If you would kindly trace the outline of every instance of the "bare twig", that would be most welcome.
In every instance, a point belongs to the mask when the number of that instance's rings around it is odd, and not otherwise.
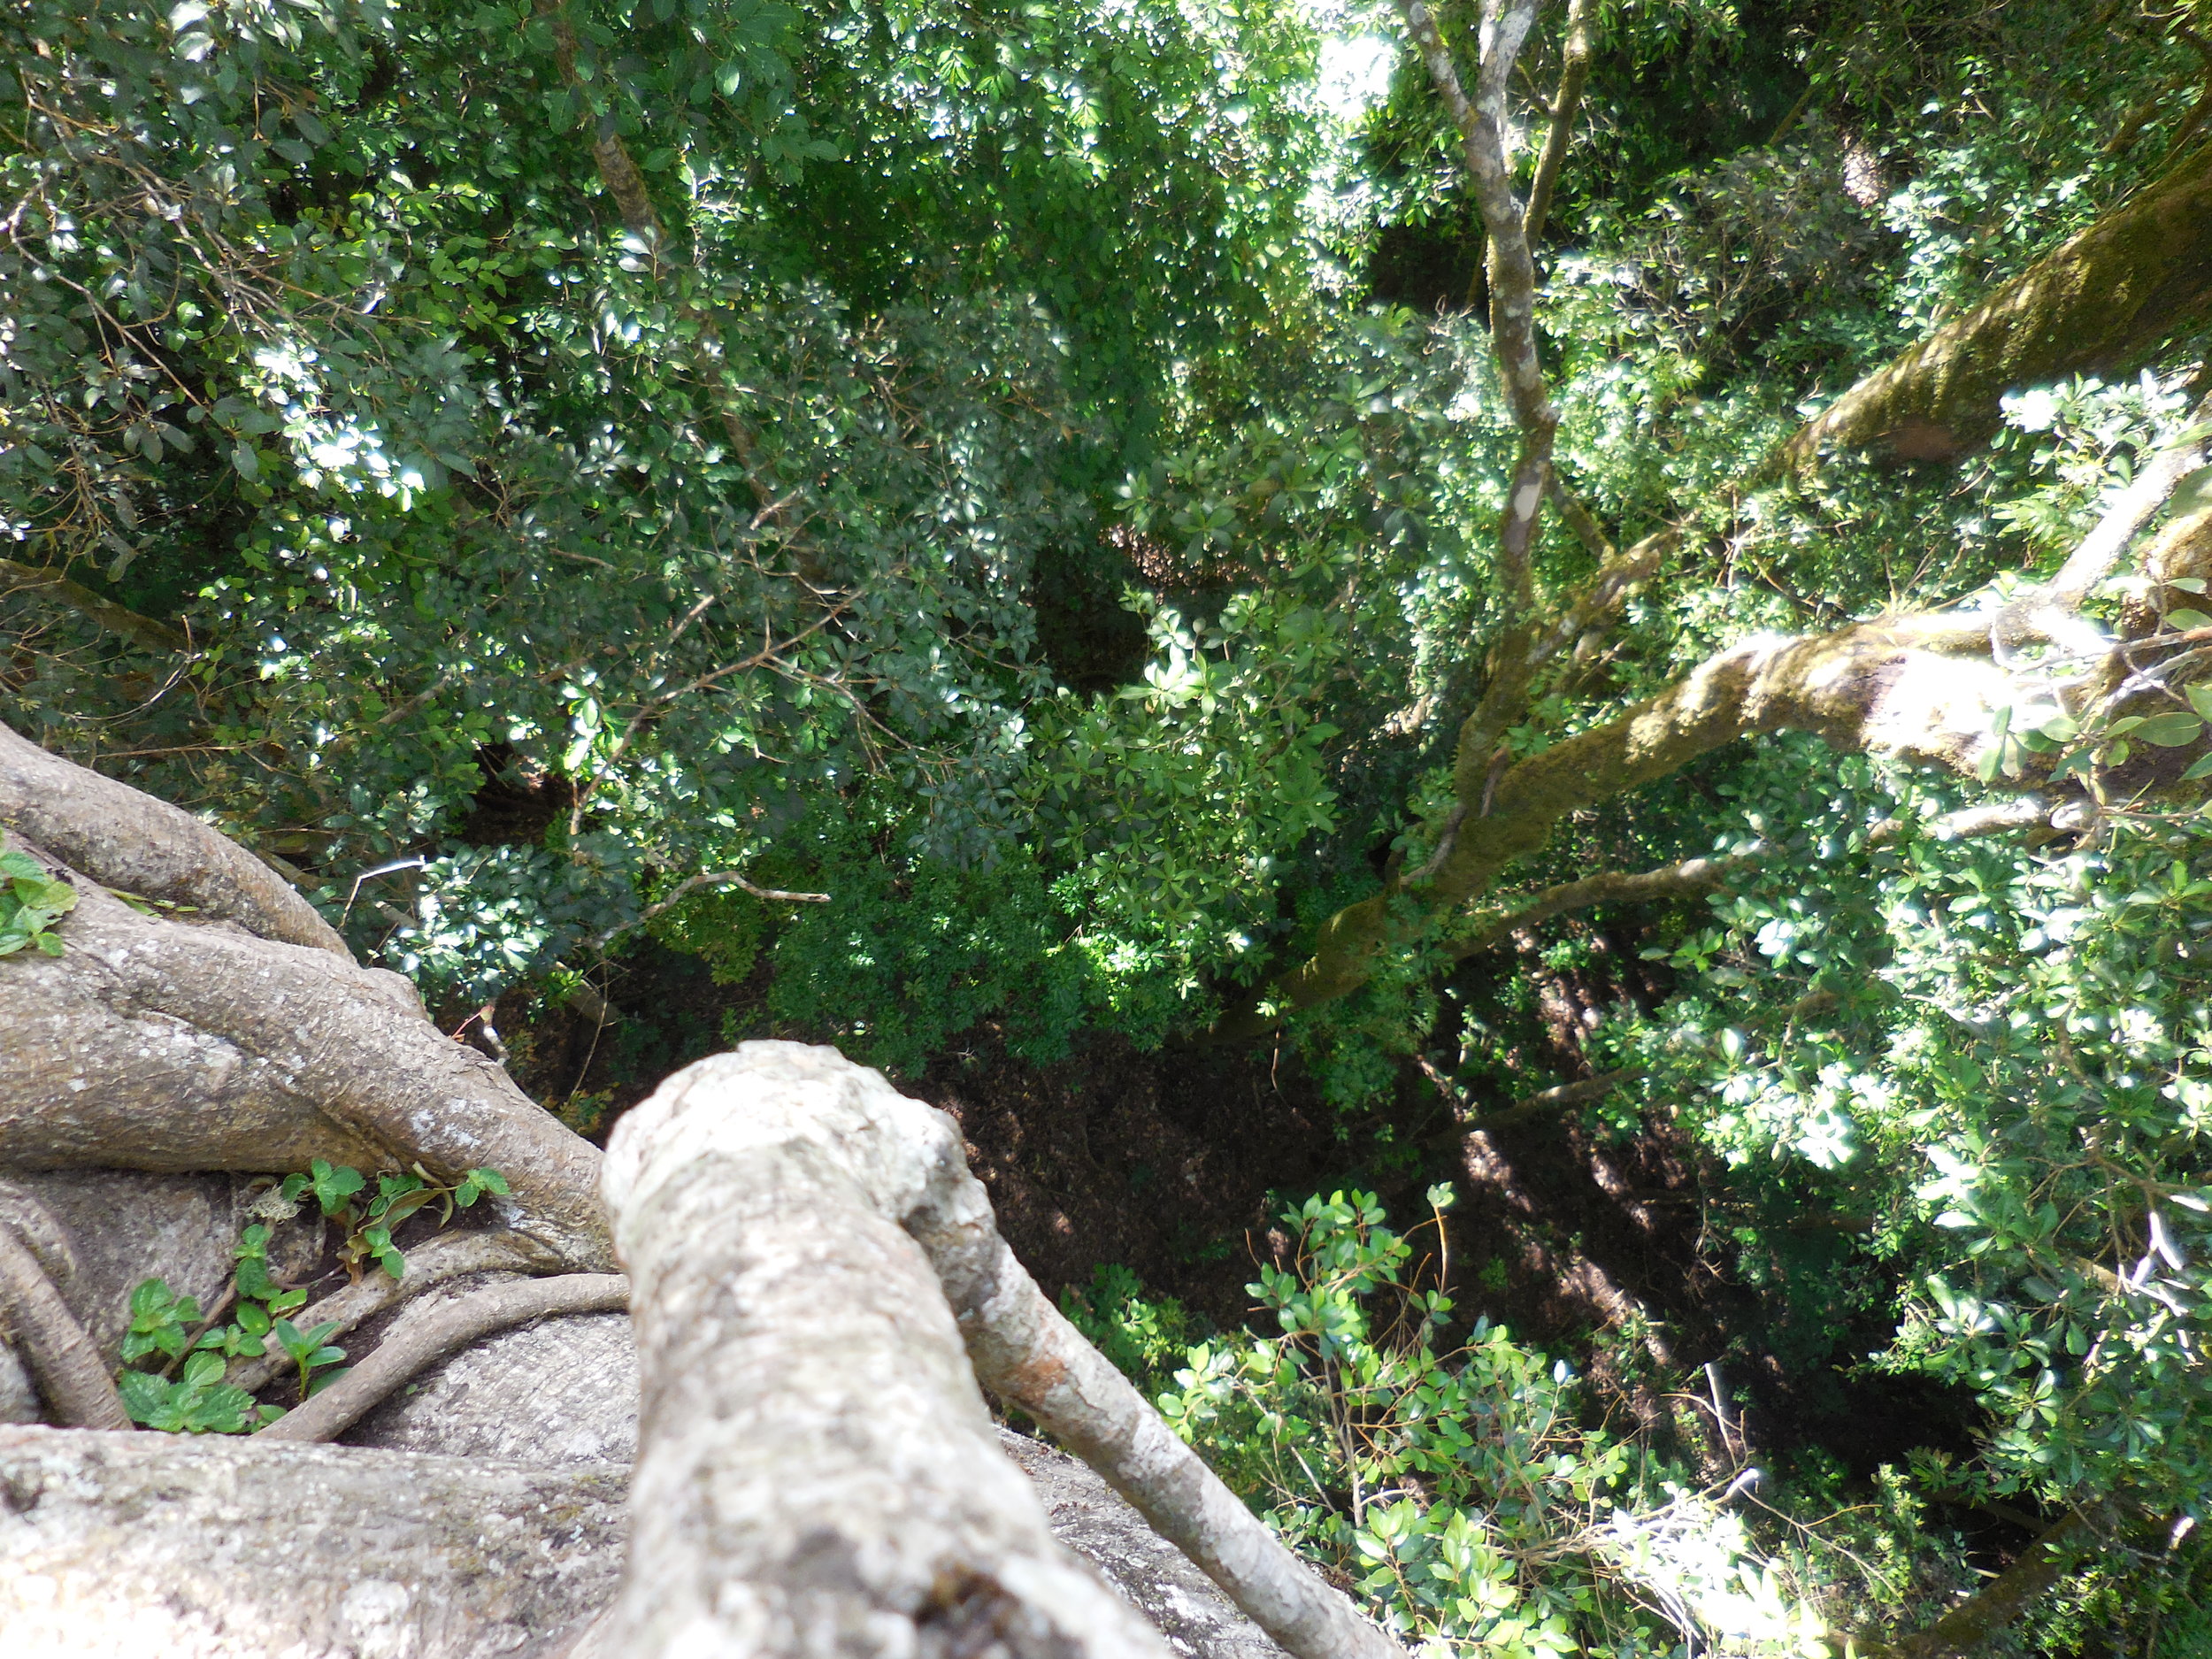
[[[683,881],[662,899],[646,908],[637,918],[601,933],[589,941],[589,949],[599,950],[624,933],[647,925],[701,887],[734,886],[764,902],[830,903],[833,897],[830,894],[785,890],[757,886],[736,870],[695,874]]]

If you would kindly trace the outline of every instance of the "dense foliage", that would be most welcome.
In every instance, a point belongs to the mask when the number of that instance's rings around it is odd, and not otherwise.
[[[1296,1204],[1282,1223],[1252,1329],[1214,1329],[1115,1273],[1071,1305],[1285,1532],[1445,1653],[1823,1652],[1925,1627],[2055,1527],[2086,1528],[1999,1652],[2188,1655],[2211,1641],[2212,841],[2188,777],[2149,793],[2112,780],[2205,734],[2196,585],[2167,584],[2162,710],[2072,718],[2067,654],[2021,659],[2035,690],[1972,776],[1776,734],[1717,750],[1571,816],[1470,916],[1409,923],[1348,995],[1293,1011],[1263,1000],[1342,910],[1441,857],[1460,821],[1454,746],[1523,620],[1494,537],[1519,437],[1484,325],[1483,233],[1453,120],[1394,14],[1240,1],[853,5],[836,0],[23,0],[0,23],[0,491],[8,718],[44,741],[207,814],[294,874],[365,956],[408,972],[442,1012],[589,1005],[633,953],[695,958],[724,989],[719,1018],[659,1058],[765,1031],[832,1041],[908,1079],[980,1045],[1040,1064],[1109,1040],[1155,1050],[1264,1005],[1276,1053],[1335,1115],[1347,1176],[1438,1207],[1402,1236],[1363,1192]],[[2200,152],[2211,95],[2194,6],[2028,0],[1591,0],[1591,72],[1539,255],[1541,357],[1562,415],[1555,473],[1580,516],[1544,518],[1529,581],[1549,602],[1648,536],[1663,564],[1545,672],[1502,736],[1490,776],[1609,723],[1730,645],[2010,590],[2053,570],[2164,445],[2190,440],[2207,360],[2188,305],[2147,361],[2016,387],[1967,453],[1770,464],[1803,415]],[[1521,1281],[1581,1273],[1576,1239],[1446,1270],[1443,1175],[1484,1181],[1488,1115],[1549,1087],[1603,1080],[1524,1124],[1587,1161],[1654,1148],[1687,1169],[1667,1232],[1756,1313],[1708,1354],[1671,1345],[1666,1316],[1616,1294],[1533,1340],[1481,1312]],[[1966,1429],[1869,1464],[1740,1409],[1759,1379],[1919,1388]],[[1519,892],[1718,851],[1733,859],[1718,889],[1574,912],[1462,949]],[[1517,185],[1531,181],[1569,48],[1564,4],[1543,6],[1513,94]],[[2002,836],[1960,835],[1957,813],[2054,776],[2075,804]],[[67,935],[52,885],[10,870],[0,955]],[[2087,603],[2100,628],[2155,599],[2126,569]],[[205,1416],[191,1365],[148,1412]],[[1443,27],[1471,65],[1478,8],[1449,4]]]

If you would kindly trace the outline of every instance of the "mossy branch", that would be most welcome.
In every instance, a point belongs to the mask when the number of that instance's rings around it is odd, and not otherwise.
[[[1950,460],[1997,431],[2004,392],[2080,373],[2116,373],[2139,367],[2173,332],[2212,309],[2212,146],[2187,156],[2177,168],[2083,230],[1988,298],[1852,387],[1784,443],[1774,458],[1777,469],[1807,470],[1830,451],[1870,449],[1901,459]]]

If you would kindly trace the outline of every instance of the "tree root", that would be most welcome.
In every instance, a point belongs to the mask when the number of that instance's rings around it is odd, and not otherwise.
[[[133,1425],[97,1350],[63,1301],[35,1250],[5,1221],[0,1221],[0,1320],[27,1360],[50,1410],[63,1426],[126,1431]]]
[[[325,1324],[335,1325],[334,1336],[342,1336],[380,1314],[444,1282],[473,1273],[496,1271],[541,1272],[560,1264],[557,1256],[541,1244],[521,1234],[503,1230],[494,1232],[473,1231],[439,1235],[407,1250],[405,1276],[397,1280],[379,1270],[311,1305],[293,1318],[296,1325],[303,1330]],[[234,1363],[226,1381],[250,1393],[257,1393],[283,1371],[287,1363],[280,1353]]]
[[[525,1095],[496,1064],[444,1034],[423,1015],[412,988],[396,974],[359,968],[334,953],[268,941],[229,926],[196,926],[138,914],[93,880],[81,879],[58,957],[20,954],[0,977],[0,1157],[21,1170],[125,1166],[156,1172],[296,1171],[318,1157],[365,1168],[404,1168],[416,1161],[448,1181],[472,1167],[493,1166],[505,1177],[511,1194],[491,1202],[506,1225],[541,1239],[572,1266],[593,1271],[612,1264],[605,1222],[595,1192],[598,1152]]]
[[[525,1659],[557,1651],[613,1594],[626,1532],[625,1470],[607,1465],[538,1469],[503,1461],[331,1447],[285,1445],[221,1435],[96,1434],[0,1425],[0,1618],[8,1659],[81,1659],[86,1655],[158,1655],[161,1659],[268,1659],[343,1654],[393,1659]]]
[[[209,919],[232,920],[260,938],[312,948],[352,961],[342,937],[284,879],[255,856],[181,809],[50,753],[4,726],[0,726],[0,821],[106,887],[189,908]]]
[[[420,1370],[482,1338],[548,1317],[626,1310],[629,1302],[629,1280],[618,1274],[578,1274],[502,1284],[408,1316],[358,1366],[259,1432],[257,1438],[300,1442],[326,1441],[335,1438]]]

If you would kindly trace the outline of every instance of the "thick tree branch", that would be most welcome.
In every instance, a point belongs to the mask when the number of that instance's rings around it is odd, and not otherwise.
[[[604,1170],[605,1192],[634,1286],[641,1408],[632,1493],[633,1548],[622,1592],[588,1650],[632,1659],[709,1650],[794,1659],[864,1645],[839,1632],[873,1629],[869,1652],[1005,1652],[1012,1659],[1163,1659],[1166,1649],[1124,1603],[1055,1543],[1032,1487],[1000,1450],[956,1326],[924,1251],[902,1227],[944,1157],[959,1164],[957,1135],[948,1122],[827,1049],[753,1042],[675,1074],[617,1125]]]
[[[681,1631],[774,1630],[794,1632],[761,1653],[798,1651],[823,1617],[789,1513],[818,1517],[815,1551],[853,1564],[841,1587],[891,1619],[926,1624],[991,1614],[1014,1655],[1157,1652],[1092,1598],[1049,1552],[1041,1517],[994,1445],[976,1381],[1023,1408],[1102,1473],[1298,1659],[1392,1659],[1398,1648],[1292,1555],[1054,1309],[1005,1247],[952,1121],[825,1048],[759,1041],[680,1071],[617,1125],[604,1169],[607,1198],[635,1286],[643,1399],[632,1576],[612,1615],[607,1652],[657,1654]]]
[[[180,653],[189,647],[188,634],[173,625],[143,616],[103,596],[55,570],[0,558],[0,580],[57,602],[80,612],[104,629],[152,652]]]
[[[2033,664],[2016,665],[2009,648],[2030,638],[2051,640],[2078,658],[2077,685],[2138,678],[2128,640],[2113,640],[2078,616],[2077,606],[2118,562],[2199,451],[2194,436],[2145,466],[2146,484],[2124,492],[2052,580],[2022,592],[1998,611],[1965,610],[1878,618],[1824,635],[1747,641],[1708,660],[1675,686],[1609,722],[1513,765],[1502,748],[1479,770],[1463,737],[1454,780],[1455,798],[1434,855],[1412,876],[1329,918],[1307,960],[1273,982],[1265,999],[1231,1012],[1216,1026],[1216,1037],[1233,1041],[1270,1030],[1285,1011],[1340,998],[1364,982],[1379,953],[1417,943],[1436,920],[1480,896],[1509,862],[1541,847],[1562,816],[1655,780],[1714,748],[1743,736],[1792,728],[1814,733],[1839,749],[1901,758],[1974,778],[1985,757],[2011,767],[2024,792],[2044,787],[2035,763],[2008,751],[1995,726],[2001,710],[2022,731],[2063,713],[2055,687]],[[2207,528],[2193,515],[2171,526],[2146,553],[2146,565],[2160,572],[2208,557]],[[2131,780],[2130,791],[2173,787],[2196,750],[2161,749],[2159,761]]]
[[[1931,1627],[1885,1647],[1869,1650],[1873,1659],[1966,1659],[2014,1623],[2062,1576],[2082,1552],[2095,1542],[2093,1530],[2080,1514],[2071,1514],[2042,1533],[2008,1566],[1969,1599],[1948,1611]]]
[[[1998,429],[2002,393],[2084,371],[2109,375],[2139,367],[2180,326],[2202,315],[2212,302],[2212,148],[2208,148],[2096,221],[1991,296],[1848,389],[1782,445],[1773,465],[1793,470],[1815,465],[1824,450],[1874,449],[1908,459],[1951,459]]]
[[[1890,624],[1878,620],[1825,636],[1746,642],[1709,659],[1678,684],[1609,722],[1506,769],[1495,783],[1487,816],[1469,816],[1417,897],[1429,914],[1461,905],[1484,890],[1507,864],[1540,847],[1565,814],[1652,782],[1706,752],[1746,735],[1789,728],[1815,732],[1839,748],[1898,756],[1970,776],[1991,740],[1993,716],[2015,702],[2012,679],[1994,664],[1939,656],[1902,642]],[[1311,958],[1279,982],[1277,995],[1290,1006],[1309,1006],[1343,995],[1363,982],[1377,950],[1417,937],[1427,917],[1394,894],[1347,908],[1325,925]]]
[[[260,1431],[257,1438],[294,1441],[326,1441],[334,1439],[424,1368],[485,1337],[549,1317],[625,1310],[628,1306],[629,1281],[619,1274],[580,1274],[499,1284],[402,1317],[371,1352],[343,1376]]]

